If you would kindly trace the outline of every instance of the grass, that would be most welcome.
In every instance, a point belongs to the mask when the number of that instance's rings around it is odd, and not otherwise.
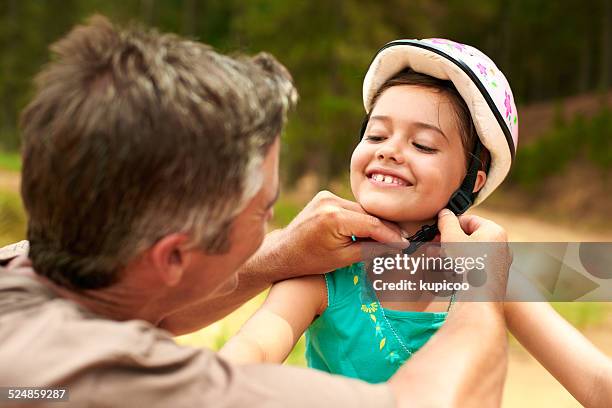
[[[9,171],[16,172],[20,171],[21,167],[21,158],[19,153],[13,152],[6,152],[0,150],[0,170],[4,170]]]

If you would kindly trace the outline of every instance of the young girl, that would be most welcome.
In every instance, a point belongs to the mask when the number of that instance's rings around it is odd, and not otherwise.
[[[389,43],[377,53],[365,77],[363,94],[367,116],[362,129],[362,139],[353,152],[350,167],[351,188],[357,202],[370,214],[397,223],[412,241],[424,225],[435,224],[435,216],[444,206],[460,214],[472,205],[482,202],[505,178],[514,157],[518,136],[516,109],[508,82],[491,60],[479,51],[469,46],[442,39],[400,40]],[[284,361],[302,334],[306,333],[306,358],[310,367],[375,383],[385,381],[441,327],[452,302],[437,302],[424,292],[417,301],[382,302],[365,289],[369,283],[362,263],[357,263],[321,276],[310,276],[279,282],[273,286],[264,304],[220,352],[231,361],[246,363]],[[506,308],[510,328],[517,337],[581,402],[612,401],[611,388],[612,369],[608,359],[568,326],[549,306],[512,303]],[[571,333],[573,355],[564,366],[557,357],[568,348],[554,333]],[[545,321],[550,326],[544,331],[538,324]],[[581,387],[595,382],[603,387]],[[532,333],[527,329],[537,325]]]

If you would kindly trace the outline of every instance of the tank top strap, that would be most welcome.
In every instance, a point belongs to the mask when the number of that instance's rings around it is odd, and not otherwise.
[[[335,271],[325,274],[325,280],[327,288],[328,303],[328,307],[332,307],[338,303],[351,296],[355,296],[359,291],[364,279],[363,272],[363,264],[360,262],[341,268],[335,270]]]

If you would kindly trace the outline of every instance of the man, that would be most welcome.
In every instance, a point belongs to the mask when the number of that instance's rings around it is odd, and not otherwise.
[[[28,215],[29,257],[15,257],[0,274],[0,383],[7,386],[68,387],[70,402],[76,406],[429,406],[499,404],[505,371],[505,327],[500,306],[486,302],[456,305],[443,329],[386,384],[371,385],[310,370],[277,366],[232,366],[211,351],[176,346],[171,335],[192,331],[220,318],[275,281],[301,275],[325,272],[358,260],[361,248],[350,240],[352,235],[384,242],[399,242],[398,230],[366,214],[355,204],[321,192],[286,229],[263,235],[278,193],[279,138],[287,111],[296,101],[296,92],[287,71],[268,54],[230,59],[198,43],[139,29],[120,30],[99,16],[51,46],[56,58],[37,76],[38,91],[22,116],[23,148],[22,195]],[[443,240],[504,241],[503,229],[477,217],[456,218],[451,214],[442,214],[439,222]],[[493,290],[504,290],[508,256],[501,254]]]

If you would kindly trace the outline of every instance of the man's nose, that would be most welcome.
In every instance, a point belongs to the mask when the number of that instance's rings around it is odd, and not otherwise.
[[[377,159],[383,161],[388,160],[393,162],[397,164],[403,164],[405,160],[402,153],[400,146],[393,142],[388,142],[383,145],[377,150],[376,155]]]

